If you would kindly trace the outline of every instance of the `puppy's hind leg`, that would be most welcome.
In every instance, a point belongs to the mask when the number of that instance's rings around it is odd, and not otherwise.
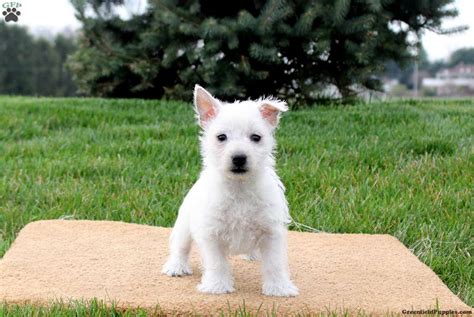
[[[189,262],[189,254],[191,247],[192,239],[189,227],[189,221],[187,216],[181,209],[172,232],[169,245],[170,249],[170,255],[162,270],[163,273],[169,276],[180,276],[193,274]]]

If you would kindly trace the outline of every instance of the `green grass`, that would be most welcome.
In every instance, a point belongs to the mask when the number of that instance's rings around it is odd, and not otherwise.
[[[277,134],[279,143],[278,165],[279,173],[286,185],[292,215],[295,221],[325,232],[372,233],[388,233],[397,237],[440,276],[450,289],[470,305],[474,304],[473,226],[474,210],[474,100],[458,101],[402,101],[345,107],[326,107],[290,112],[284,116]],[[130,100],[24,98],[20,97],[0,97],[0,257],[6,251],[21,228],[31,221],[42,219],[72,218],[77,219],[108,219],[171,227],[181,201],[198,175],[200,163],[196,126],[191,105],[179,102]]]
[[[94,299],[90,301],[52,302],[47,307],[28,304],[24,305],[16,305],[0,304],[0,317],[28,316],[43,317],[51,316],[64,317],[91,316],[98,317],[121,316],[125,317],[166,316],[183,316],[178,312],[171,313],[166,313],[158,306],[153,310],[147,310],[140,308],[122,308],[116,303],[108,304]],[[219,310],[216,316],[230,316],[241,317],[264,316],[278,316],[278,311],[277,307],[270,308],[265,310],[260,308],[255,312],[249,310],[244,300],[237,308],[233,308],[229,305],[227,308]],[[303,310],[293,316],[295,316],[335,317],[337,316],[346,317],[353,316],[346,310],[335,310],[322,312],[316,315],[312,313]],[[355,316],[360,317],[371,316],[361,311]],[[196,311],[192,316],[200,316]]]
[[[71,317],[84,316],[105,317],[115,316],[132,317],[145,317],[150,315],[157,316],[164,316],[164,314],[157,305],[155,310],[150,312],[143,309],[121,309],[114,303],[110,305],[96,299],[86,302],[81,301],[61,302],[53,302],[47,307],[31,305],[32,304],[22,305],[14,305],[0,304],[0,317],[28,316],[43,317],[51,316],[60,317]]]

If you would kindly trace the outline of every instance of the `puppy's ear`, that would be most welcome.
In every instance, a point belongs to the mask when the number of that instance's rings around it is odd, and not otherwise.
[[[204,128],[208,122],[214,118],[217,114],[219,106],[220,105],[218,100],[214,98],[211,94],[202,87],[198,85],[195,85],[194,94],[194,101],[195,109],[198,120],[199,125]]]
[[[281,113],[288,111],[288,107],[286,102],[276,99],[264,99],[259,101],[259,109],[262,116],[274,129],[278,124],[279,119]]]

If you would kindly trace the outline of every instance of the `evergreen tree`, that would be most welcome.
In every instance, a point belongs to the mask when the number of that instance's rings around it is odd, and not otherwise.
[[[114,6],[122,4],[121,0],[72,0],[84,28],[79,49],[69,62],[80,89],[86,94],[112,97],[189,98],[194,84],[199,83],[218,95],[229,99],[260,96],[265,94],[279,96],[299,104],[317,99],[324,87],[335,86],[344,99],[353,98],[358,88],[377,89],[381,87],[377,75],[382,73],[384,64],[388,60],[400,62],[410,58],[410,45],[407,35],[428,29],[440,32],[442,18],[456,16],[456,10],[446,8],[454,0],[426,0],[422,1],[404,0],[252,0],[230,1],[168,0],[150,0],[147,12],[125,21],[113,13]],[[86,15],[88,7],[93,9],[94,15]]]

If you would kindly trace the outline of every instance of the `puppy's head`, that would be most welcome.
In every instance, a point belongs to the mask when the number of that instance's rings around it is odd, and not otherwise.
[[[215,98],[203,88],[196,85],[194,93],[194,103],[199,124],[202,128],[201,145],[203,158],[206,168],[213,168],[231,178],[245,178],[256,174],[263,169],[274,164],[272,153],[275,145],[274,132],[279,120],[280,113],[288,110],[286,104],[279,100],[271,98],[265,99],[242,101],[231,103],[224,103]]]

